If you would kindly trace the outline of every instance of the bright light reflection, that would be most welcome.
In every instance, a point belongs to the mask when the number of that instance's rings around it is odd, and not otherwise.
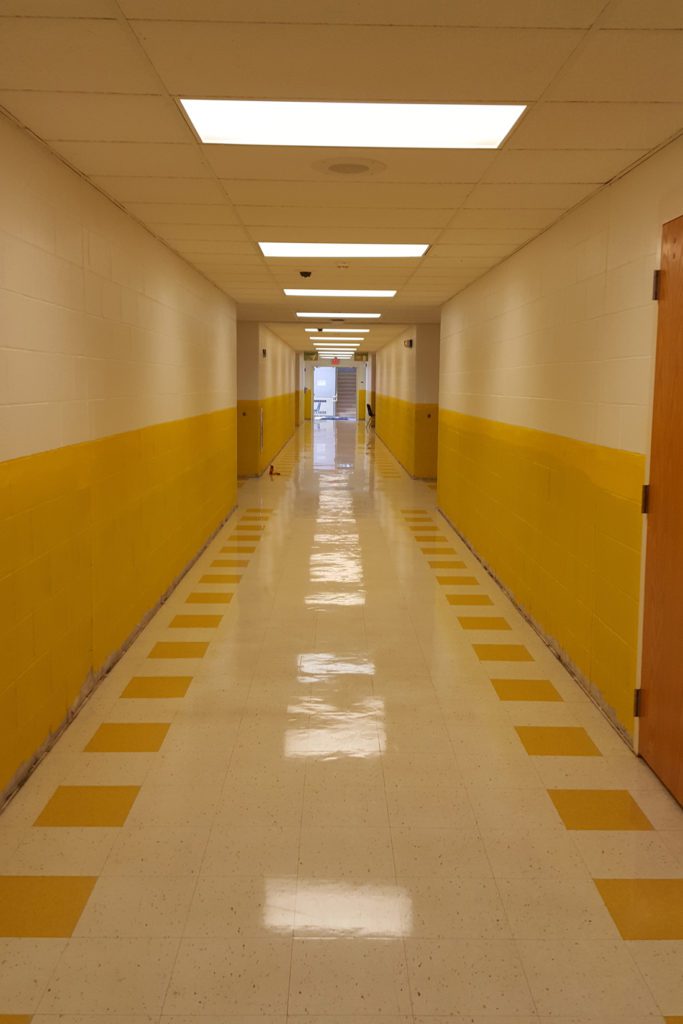
[[[291,928],[291,909],[295,907],[295,927],[298,932],[343,937],[353,936],[361,938],[380,937],[402,937],[412,934],[412,901],[408,890],[396,885],[355,884],[348,882],[293,879],[265,879],[264,924],[270,930],[281,932]]]
[[[344,606],[356,606],[365,605],[365,591],[354,590],[349,592],[339,591],[322,591],[305,597],[305,604],[310,607],[313,606],[327,606],[331,605]]]
[[[301,681],[311,681],[333,675],[374,675],[375,669],[375,662],[363,656],[356,657],[347,655],[342,656],[324,652],[301,653],[298,658],[298,668]]]
[[[347,334],[364,334],[369,333],[369,328],[335,328],[305,328],[305,333],[321,333],[332,334],[336,333]]]
[[[325,554],[312,554],[309,561],[309,577],[312,582],[334,582],[338,584],[349,583],[361,583],[363,579],[363,572],[361,560],[358,556]]]
[[[288,710],[292,715],[305,716],[310,724],[286,730],[283,755],[289,759],[307,757],[326,758],[347,757],[362,758],[379,757],[386,748],[386,732],[384,722],[384,703],[383,699],[370,697],[353,702],[349,708],[341,709],[316,697],[300,699],[299,706],[291,706]]]

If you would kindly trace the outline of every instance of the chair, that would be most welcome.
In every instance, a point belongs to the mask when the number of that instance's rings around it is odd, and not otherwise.
[[[371,406],[368,402],[366,405],[367,413],[368,427],[375,427],[375,415]]]

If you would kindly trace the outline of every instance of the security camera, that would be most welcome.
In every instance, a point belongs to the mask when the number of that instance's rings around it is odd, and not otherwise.
[[[303,278],[308,278],[312,275],[312,271],[300,271],[300,276]]]

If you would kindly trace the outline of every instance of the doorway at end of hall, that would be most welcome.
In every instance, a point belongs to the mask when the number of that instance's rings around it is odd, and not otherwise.
[[[328,366],[315,366],[314,371],[313,404],[313,419],[334,419],[357,420],[357,394],[356,367]]]

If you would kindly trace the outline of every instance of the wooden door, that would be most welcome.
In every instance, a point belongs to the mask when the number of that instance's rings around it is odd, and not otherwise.
[[[683,216],[664,225],[663,229],[656,359],[645,586],[642,682],[639,752],[677,799],[683,804]]]

